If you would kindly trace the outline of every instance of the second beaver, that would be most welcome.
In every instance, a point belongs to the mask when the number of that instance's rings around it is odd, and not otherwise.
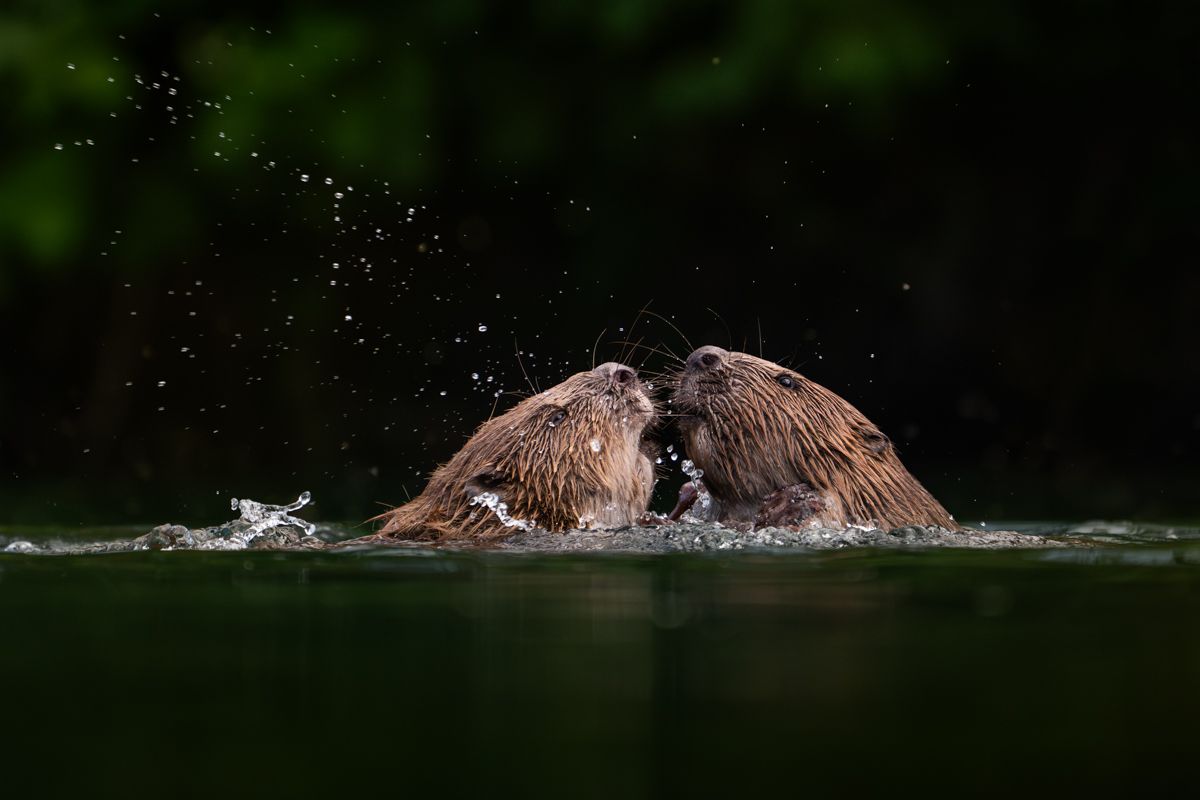
[[[656,417],[654,406],[633,368],[611,362],[570,377],[550,389],[528,397],[507,412],[482,424],[460,451],[433,473],[424,491],[408,503],[377,517],[385,523],[377,534],[354,541],[383,543],[399,540],[488,540],[533,527],[553,531],[633,525],[646,512],[655,480],[651,446],[642,437]]]
[[[703,473],[703,483],[714,501],[710,516],[722,522],[831,527],[870,526],[888,529],[908,525],[930,525],[958,531],[959,525],[902,464],[891,441],[855,407],[831,391],[780,365],[743,353],[707,346],[695,350],[687,359],[671,403],[679,416],[687,455]]]

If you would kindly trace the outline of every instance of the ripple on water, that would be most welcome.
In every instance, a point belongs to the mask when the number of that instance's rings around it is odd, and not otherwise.
[[[950,531],[913,525],[889,531],[866,528],[797,530],[774,528],[740,531],[709,523],[635,527],[612,530],[581,530],[556,534],[521,525],[508,539],[487,549],[511,553],[659,553],[760,551],[765,552],[797,552],[866,549],[934,549],[1039,550],[1045,559],[1076,563],[1174,564],[1195,562],[1197,555],[1187,548],[1177,551],[1149,546],[1200,542],[1200,529],[1130,523],[1091,521],[1077,524],[1032,522],[989,525],[987,530]],[[255,550],[298,551],[321,550],[362,533],[351,527],[310,523],[290,515],[312,499],[307,491],[291,505],[273,506],[243,499],[232,501],[242,516],[224,524],[201,528],[167,524],[140,535],[102,537],[112,529],[72,531],[70,539],[55,532],[0,531],[0,551],[12,555],[77,555],[162,550]],[[474,549],[460,542],[442,549],[424,542],[401,548],[385,546],[355,546],[346,550],[380,553]]]

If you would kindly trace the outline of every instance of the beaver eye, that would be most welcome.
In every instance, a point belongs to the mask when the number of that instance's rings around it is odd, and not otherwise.
[[[565,410],[561,409],[557,411],[549,418],[548,423],[549,427],[555,427],[565,419],[567,415]]]
[[[789,389],[793,388],[795,385],[794,379],[788,375],[784,374],[777,377],[777,382],[782,386]]]

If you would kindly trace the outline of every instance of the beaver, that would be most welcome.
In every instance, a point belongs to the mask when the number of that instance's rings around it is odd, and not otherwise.
[[[572,376],[553,387],[525,399],[504,414],[484,422],[452,458],[433,472],[424,491],[416,498],[373,519],[385,523],[377,533],[354,541],[384,542],[400,540],[490,540],[533,527],[553,531],[634,525],[646,513],[655,480],[654,445],[643,436],[657,416],[655,406],[633,368],[611,362]]]
[[[907,525],[929,525],[957,531],[961,527],[901,463],[893,443],[857,409],[835,393],[778,364],[743,353],[707,346],[695,350],[686,360],[670,405],[679,418],[687,455],[703,473],[702,488],[712,494],[708,516],[724,523],[829,527],[868,526],[890,529]],[[696,487],[686,483],[675,518],[697,497]]]

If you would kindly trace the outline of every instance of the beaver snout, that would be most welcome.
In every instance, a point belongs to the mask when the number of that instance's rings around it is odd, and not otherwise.
[[[711,370],[720,364],[728,354],[727,350],[714,346],[701,346],[688,356],[685,367],[686,371],[693,373],[701,373]]]
[[[607,362],[595,368],[594,373],[605,378],[612,386],[623,386],[631,384],[635,382],[637,378],[636,372],[632,369],[624,365],[614,362]]]

